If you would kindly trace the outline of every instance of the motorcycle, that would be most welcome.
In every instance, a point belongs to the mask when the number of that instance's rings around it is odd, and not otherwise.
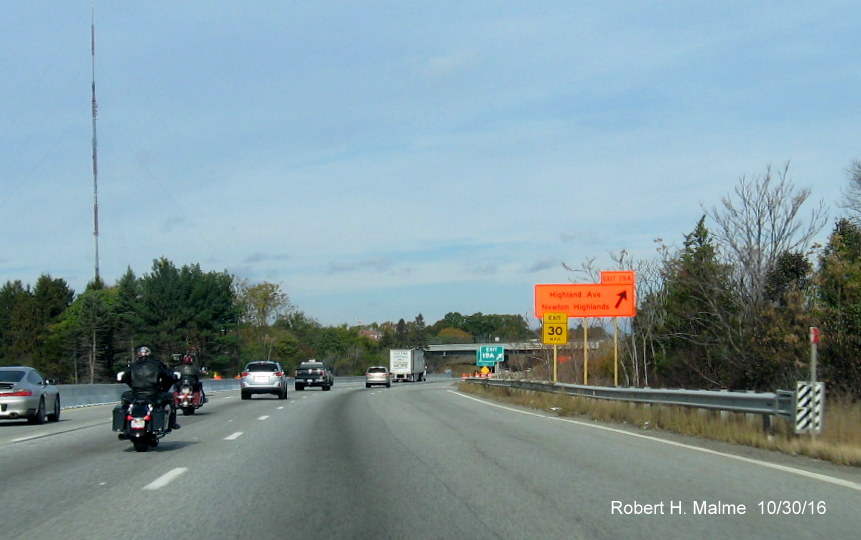
[[[173,394],[174,404],[177,409],[181,409],[184,415],[193,415],[198,408],[202,407],[205,401],[200,391],[194,391],[197,382],[196,378],[192,376],[183,376],[177,385],[177,389]]]
[[[157,447],[161,438],[170,432],[169,421],[171,409],[169,403],[157,407],[150,399],[136,399],[125,407],[119,406],[115,407],[113,413],[113,430],[121,433],[119,439],[129,439],[137,452],[145,452],[151,447]]]
[[[145,452],[150,448],[157,447],[161,438],[171,432],[170,423],[171,408],[170,403],[164,403],[159,406],[147,398],[136,398],[129,403],[115,406],[113,410],[112,431],[119,432],[118,439],[123,440],[130,440],[137,452]],[[124,372],[119,372],[117,376],[117,381],[122,381]]]

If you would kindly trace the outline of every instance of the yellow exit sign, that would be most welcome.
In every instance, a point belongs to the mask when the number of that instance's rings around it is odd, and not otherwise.
[[[551,312],[545,312],[543,315],[543,344],[567,344],[568,340],[568,317],[567,313]]]

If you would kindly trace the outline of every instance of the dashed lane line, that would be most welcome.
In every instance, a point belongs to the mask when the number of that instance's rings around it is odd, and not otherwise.
[[[178,468],[174,468],[143,488],[145,490],[157,490],[166,486],[183,474],[189,470],[185,467],[180,467]]]

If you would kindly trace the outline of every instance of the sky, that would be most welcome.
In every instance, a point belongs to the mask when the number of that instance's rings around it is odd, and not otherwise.
[[[92,78],[96,71],[99,263],[101,278],[111,286],[129,269],[141,277],[163,256],[178,266],[199,264],[204,271],[227,272],[250,283],[277,283],[296,308],[325,325],[411,320],[420,314],[429,325],[450,313],[519,314],[533,320],[534,285],[589,281],[562,266],[617,270],[612,254],[625,251],[634,262],[657,259],[657,239],[678,246],[707,209],[718,206],[740,181],[789,164],[789,178],[798,189],[811,189],[809,209],[822,200],[830,211],[823,237],[833,228],[851,162],[861,159],[861,4],[853,1],[792,2],[482,1],[185,1],[0,0],[0,284],[17,280],[33,286],[41,274],[63,279],[79,293],[95,273]],[[90,50],[93,11],[95,20],[95,62]]]

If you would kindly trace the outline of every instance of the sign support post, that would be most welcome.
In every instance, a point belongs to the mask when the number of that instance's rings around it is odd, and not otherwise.
[[[553,364],[552,383],[556,384],[558,377],[558,345],[568,343],[568,316],[564,313],[548,313],[543,314],[543,331],[542,335],[544,344],[553,344]]]
[[[584,318],[583,323],[583,333],[584,345],[583,349],[584,353],[584,386],[588,386],[588,318]]]
[[[810,357],[810,374],[809,378],[811,383],[816,382],[817,380],[817,346],[819,342],[819,327],[810,327],[810,342],[811,346]]]
[[[618,387],[618,320],[615,316],[613,319],[614,333],[614,386]]]

